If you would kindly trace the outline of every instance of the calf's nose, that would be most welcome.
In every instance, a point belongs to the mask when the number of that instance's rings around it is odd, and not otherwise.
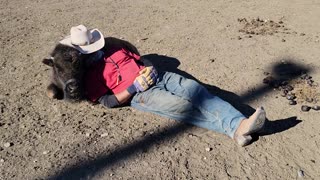
[[[71,79],[67,81],[66,84],[66,89],[71,93],[75,92],[79,87],[79,84],[77,80],[75,79]]]

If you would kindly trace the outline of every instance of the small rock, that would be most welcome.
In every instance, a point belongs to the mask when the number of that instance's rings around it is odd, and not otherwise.
[[[282,90],[280,94],[282,97],[286,97],[288,93],[288,91],[286,90]]]
[[[284,90],[291,91],[294,89],[293,86],[289,85],[286,85],[284,88],[286,89]]]
[[[108,133],[104,133],[99,136],[103,137],[107,137],[108,135]]]
[[[296,96],[294,95],[296,94],[291,91],[290,91],[286,94],[291,95]]]
[[[313,108],[312,109],[317,111],[320,110],[320,106],[316,105],[315,105],[311,107]]]
[[[208,147],[204,149],[208,152],[212,150],[212,148]]]
[[[13,145],[12,143],[6,142],[8,143],[4,143],[4,147],[7,148]]]
[[[296,105],[298,103],[294,100],[290,100],[289,103],[289,105]]]
[[[304,106],[301,106],[301,110],[305,112],[309,111],[309,110],[312,108],[306,105],[302,105]]]
[[[271,73],[268,72],[263,72],[264,75],[267,76]]]
[[[312,103],[313,102],[313,98],[306,97],[308,98],[304,99],[307,101],[305,102]]]
[[[241,40],[242,39],[239,35],[238,38],[238,40]]]
[[[45,151],[41,154],[45,155],[49,153],[49,151]]]
[[[300,178],[304,177],[304,171],[300,170],[298,170],[298,177]]]
[[[4,159],[0,159],[0,162],[3,163],[4,161]]]
[[[90,133],[86,133],[85,136],[88,137],[90,136]]]
[[[305,74],[303,74],[299,77],[302,79],[307,79],[305,78],[309,75]]]
[[[288,100],[292,100],[296,98],[294,95],[289,95],[291,94],[287,95],[286,97]]]
[[[272,83],[275,79],[271,76],[269,76],[263,79],[263,83],[268,84]]]
[[[282,42],[286,42],[286,40],[284,39],[282,39]]]
[[[307,79],[307,84],[310,86],[312,86],[314,81],[310,79],[308,81]]]
[[[304,33],[300,33],[300,36],[305,36],[307,34]]]
[[[115,174],[111,173],[110,176],[111,177]]]

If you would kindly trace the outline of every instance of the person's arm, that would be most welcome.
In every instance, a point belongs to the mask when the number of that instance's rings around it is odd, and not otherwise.
[[[103,105],[109,108],[111,108],[116,107],[125,103],[132,97],[135,93],[144,91],[149,88],[150,84],[148,82],[144,82],[147,80],[151,81],[151,77],[147,77],[149,76],[151,72],[149,71],[145,71],[144,73],[140,75],[135,79],[134,83],[125,90],[119,93],[115,94],[106,94],[98,99],[99,102]]]
[[[135,92],[131,94],[127,91],[129,90],[125,90],[119,93],[115,94],[115,96],[120,104],[124,104],[125,103],[130,99],[133,94],[135,94]]]
[[[126,90],[125,90],[121,92],[116,94],[106,94],[101,97],[98,99],[99,103],[106,107],[111,108],[117,107],[125,103],[129,100],[132,95]]]
[[[134,81],[132,85],[130,86],[125,90],[119,93],[115,94],[106,94],[99,98],[98,101],[103,105],[109,108],[111,108],[116,107],[125,103],[136,93],[138,92],[142,92],[146,90],[152,85],[156,82],[157,74],[156,70],[152,67],[146,67],[139,72],[140,74]]]

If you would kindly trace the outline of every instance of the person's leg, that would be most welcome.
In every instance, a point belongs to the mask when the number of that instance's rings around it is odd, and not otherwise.
[[[162,82],[166,90],[189,101],[198,109],[202,112],[208,121],[215,122],[211,124],[213,126],[220,125],[224,131],[222,133],[226,134],[232,138],[234,137],[234,133],[238,127],[241,121],[246,118],[243,114],[236,109],[230,104],[217,96],[212,95],[206,88],[197,82],[191,79],[186,78],[180,75],[173,73],[166,72],[163,76]],[[208,129],[212,129],[214,128],[209,126]]]
[[[189,123],[225,134],[233,138],[235,130],[237,129],[240,123],[245,117],[228,103],[216,96],[211,95],[206,89],[195,81],[188,79],[176,74],[167,72],[165,73],[161,73],[159,77],[159,81],[156,86],[153,87],[145,92],[135,95],[131,103],[132,106],[138,109],[151,112],[177,120],[182,120]]]

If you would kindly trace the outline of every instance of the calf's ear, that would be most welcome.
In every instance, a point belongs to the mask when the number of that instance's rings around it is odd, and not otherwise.
[[[42,60],[43,63],[51,67],[53,67],[53,58],[46,58]]]

